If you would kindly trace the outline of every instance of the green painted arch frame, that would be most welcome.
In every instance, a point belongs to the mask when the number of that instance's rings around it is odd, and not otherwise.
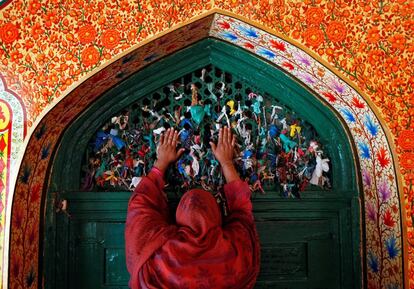
[[[350,272],[359,273],[353,280],[360,284],[365,277],[365,255],[364,251],[365,245],[361,243],[364,239],[364,223],[359,203],[363,203],[360,185],[360,176],[357,170],[358,165],[356,155],[356,149],[348,132],[340,117],[319,97],[308,89],[299,81],[265,60],[238,47],[214,38],[207,38],[193,44],[142,69],[108,91],[98,99],[89,107],[67,128],[62,137],[53,161],[51,178],[49,183],[47,201],[46,228],[52,226],[55,221],[50,194],[57,191],[78,191],[80,182],[80,171],[86,147],[95,132],[100,128],[103,123],[117,112],[141,98],[179,77],[211,64],[242,79],[247,83],[266,92],[285,105],[294,109],[299,116],[309,122],[317,131],[324,146],[331,159],[333,186],[331,191],[315,190],[305,192],[301,197],[311,200],[336,200],[349,204],[349,208],[354,216],[352,223],[352,268]],[[50,255],[56,248],[47,241],[55,238],[55,233],[46,232],[44,241],[45,247],[45,265],[52,257]],[[283,200],[275,193],[258,197],[258,202],[274,198],[280,201],[301,201],[295,200]],[[46,275],[54,274],[44,267]],[[46,276],[47,284],[50,276]],[[298,208],[303,208],[300,203]]]
[[[341,198],[358,197],[360,193],[360,178],[356,170],[355,146],[351,141],[346,128],[335,113],[326,105],[324,101],[310,91],[297,80],[289,76],[266,61],[240,48],[216,39],[211,38],[200,41],[141,70],[107,92],[82,114],[66,131],[62,139],[53,171],[52,184],[59,183],[60,189],[67,191],[76,191],[80,182],[80,175],[73,172],[80,169],[83,155],[79,150],[84,151],[92,136],[107,119],[130,104],[180,76],[198,69],[208,64],[212,64],[241,78],[254,87],[257,87],[273,96],[277,96],[278,101],[294,109],[299,116],[312,124],[320,136],[331,159],[332,163],[333,187],[332,192],[320,192],[316,194],[329,198]]]

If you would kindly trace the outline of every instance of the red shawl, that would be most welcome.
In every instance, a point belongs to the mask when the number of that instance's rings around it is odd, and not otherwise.
[[[131,276],[129,286],[133,289],[175,289],[210,288],[246,289],[253,288],[259,271],[260,254],[259,241],[253,218],[250,197],[251,192],[247,184],[239,180],[226,184],[224,188],[229,208],[229,216],[222,220],[218,205],[211,194],[202,190],[192,190],[184,194],[178,206],[176,214],[176,224],[169,219],[169,215],[166,196],[163,192],[164,181],[161,174],[153,169],[139,184],[129,202],[125,232],[127,268]]]

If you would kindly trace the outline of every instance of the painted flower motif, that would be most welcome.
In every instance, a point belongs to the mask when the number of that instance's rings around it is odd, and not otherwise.
[[[90,46],[83,50],[83,51],[81,55],[82,63],[87,67],[92,66],[98,63],[99,59],[100,59],[100,55],[98,51],[95,47],[91,46]]]
[[[5,44],[9,44],[13,42],[17,39],[19,35],[17,26],[15,24],[9,23],[5,23],[0,29],[0,38],[3,42]]]
[[[400,159],[400,163],[402,167],[408,170],[414,169],[414,153],[410,152],[406,152],[402,154]]]
[[[385,53],[383,51],[375,49],[373,49],[368,52],[368,62],[372,65],[376,65],[378,62],[383,60],[385,55]]]
[[[392,47],[392,48],[399,49],[400,51],[404,50],[405,46],[406,40],[404,36],[400,34],[396,34],[398,35],[394,35],[388,38],[388,41],[391,43]]]
[[[393,73],[397,73],[400,68],[399,69],[398,62],[398,56],[389,56],[391,57],[387,57],[385,64],[384,63],[385,70],[387,73],[388,74]]]
[[[343,41],[346,37],[347,30],[345,26],[342,22],[336,21],[331,21],[333,22],[329,23],[326,31],[328,38],[333,42],[339,42]]]
[[[107,30],[102,34],[101,39],[103,46],[108,49],[112,49],[116,47],[119,43],[121,38],[120,33],[115,29],[111,29]]]
[[[31,30],[31,34],[35,40],[39,39],[42,34],[43,36],[44,30],[40,24],[39,23],[35,23],[32,27]]]
[[[313,25],[319,25],[323,20],[325,15],[323,9],[318,7],[312,7],[308,8],[305,14],[307,23]]]
[[[400,136],[398,137],[397,142],[400,147],[405,150],[409,150],[414,149],[414,131],[412,130],[404,130],[400,132]]]
[[[316,27],[311,27],[304,31],[303,35],[305,42],[309,45],[314,47],[318,47],[320,45],[324,42],[324,36],[323,31]]]
[[[373,27],[368,30],[367,39],[368,43],[375,44],[380,40],[380,31],[377,27]]]
[[[40,2],[36,0],[37,1],[30,1],[28,9],[31,15],[32,14],[36,14],[39,10],[41,7],[41,6]]]
[[[95,40],[96,35],[97,33],[94,26],[93,26],[89,24],[84,26],[83,26],[79,29],[78,34],[80,44],[84,45],[90,43]]]

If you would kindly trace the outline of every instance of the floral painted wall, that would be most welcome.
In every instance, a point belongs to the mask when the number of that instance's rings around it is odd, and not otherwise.
[[[34,1],[18,0],[0,5],[0,72],[4,79],[4,89],[21,101],[15,101],[15,106],[10,107],[11,111],[19,111],[21,127],[16,129],[32,131],[44,112],[55,104],[93,72],[111,62],[113,58],[132,47],[181,23],[216,8],[244,17],[287,39],[310,52],[336,70],[342,78],[349,81],[363,93],[374,109],[378,110],[390,133],[400,168],[397,173],[401,175],[403,183],[399,190],[404,197],[405,223],[408,234],[408,256],[410,288],[414,288],[414,238],[411,218],[412,212],[414,173],[414,94],[414,65],[414,1],[324,1],[320,0],[290,1],[285,0],[255,1],[130,1]],[[5,165],[1,167],[4,180],[18,170],[16,159],[23,154],[22,150],[14,152],[5,145],[0,147],[2,154],[10,157],[4,159]],[[6,182],[6,186],[1,186],[1,202],[0,207],[2,224],[10,217],[10,210],[6,210],[6,204],[13,191],[13,183]],[[0,117],[1,127],[11,129],[8,122],[12,113],[2,113]],[[5,237],[0,248],[0,257],[4,253],[2,248],[9,248]],[[0,136],[6,144],[9,139],[10,130]],[[5,235],[6,228],[2,225],[0,242]],[[8,265],[6,257],[2,270]],[[22,143],[23,133],[20,138],[16,142]]]

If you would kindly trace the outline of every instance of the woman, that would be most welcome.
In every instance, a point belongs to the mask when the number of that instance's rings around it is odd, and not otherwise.
[[[131,276],[129,286],[133,289],[176,289],[191,289],[195,288],[216,289],[224,288],[235,289],[246,289],[253,288],[259,271],[259,242],[252,213],[251,193],[248,184],[241,181],[232,161],[235,138],[229,128],[220,129],[217,145],[210,142],[213,153],[220,164],[227,183],[224,188],[229,211],[228,216],[222,218],[218,205],[211,193],[198,189],[190,190],[183,195],[177,208],[175,223],[169,217],[166,195],[163,191],[164,183],[163,176],[169,165],[177,160],[183,152],[183,148],[177,151],[178,132],[172,129],[167,130],[161,137],[157,152],[157,160],[150,172],[139,184],[129,202],[125,234],[127,267]]]

